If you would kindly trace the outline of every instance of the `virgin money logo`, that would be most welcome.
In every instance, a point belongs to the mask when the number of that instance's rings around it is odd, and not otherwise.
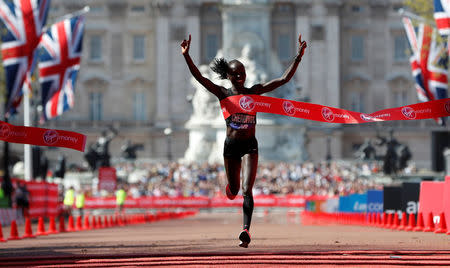
[[[239,103],[241,108],[246,111],[251,111],[253,110],[255,106],[255,101],[250,97],[248,96],[244,96],[240,98]]]
[[[333,111],[327,107],[323,107],[321,111],[323,117],[326,121],[331,122],[333,121],[335,117]]]
[[[58,140],[59,136],[57,132],[54,130],[47,130],[43,135],[43,139],[46,144],[50,145],[55,144]]]
[[[288,101],[284,101],[283,104],[283,109],[285,113],[291,116],[295,114],[295,109],[294,105],[290,102]]]
[[[444,106],[446,111],[446,112],[450,114],[450,101],[447,101]]]
[[[413,108],[409,107],[403,107],[401,111],[404,116],[409,119],[414,119],[416,118],[416,114]]]
[[[0,124],[0,137],[2,138],[6,138],[10,136],[11,132],[11,131],[10,127],[6,124]]]
[[[360,114],[361,119],[365,121],[370,121],[368,122],[374,121],[374,118],[371,116],[364,114]]]

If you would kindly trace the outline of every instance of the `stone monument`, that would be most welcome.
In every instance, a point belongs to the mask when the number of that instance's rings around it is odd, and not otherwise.
[[[246,88],[258,83],[263,83],[282,76],[285,70],[276,55],[270,48],[270,18],[272,6],[265,0],[222,0],[223,39],[223,48],[217,52],[216,58],[224,57],[228,61],[236,59],[242,62],[246,69]],[[217,98],[192,78],[191,81],[196,90],[192,99],[193,113],[186,126],[189,131],[189,146],[183,159],[187,162],[223,162],[222,154],[226,128]],[[268,114],[257,114],[256,136],[259,142],[259,156],[260,160],[302,161],[307,159],[308,155],[305,149],[306,134],[306,127],[303,120]],[[292,79],[290,82],[270,93],[265,95],[281,98],[296,100],[297,96],[295,96],[296,86]],[[220,80],[217,74],[213,73],[209,66],[203,65],[198,67],[202,75],[219,85],[229,88],[232,84],[227,80]]]

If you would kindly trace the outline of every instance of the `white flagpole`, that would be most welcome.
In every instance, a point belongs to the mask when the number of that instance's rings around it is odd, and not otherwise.
[[[25,144],[24,147],[24,177],[25,181],[31,181],[31,172],[32,166],[31,151],[31,147],[29,144]],[[25,87],[24,94],[24,126],[30,126],[30,96],[28,87]],[[30,88],[31,86],[31,80],[27,82],[30,82]],[[26,75],[28,76],[28,72]],[[25,84],[27,81],[24,82]]]

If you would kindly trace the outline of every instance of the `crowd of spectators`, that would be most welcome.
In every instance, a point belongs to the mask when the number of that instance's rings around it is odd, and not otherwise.
[[[290,194],[307,196],[318,195],[345,195],[355,193],[362,193],[369,189],[381,189],[383,185],[377,184],[372,177],[380,172],[380,165],[376,162],[369,163],[341,162],[319,163],[306,162],[302,163],[286,163],[282,162],[274,163],[259,163],[257,176],[253,189],[254,195],[286,195]],[[179,197],[202,196],[211,197],[223,195],[227,180],[223,165],[206,163],[200,164],[164,163],[145,163],[137,164],[130,162],[115,165],[119,180],[126,185],[128,196],[135,198],[146,196],[162,196]]]

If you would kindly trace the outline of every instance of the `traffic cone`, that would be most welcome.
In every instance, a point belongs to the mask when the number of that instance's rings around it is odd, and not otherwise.
[[[44,221],[42,217],[39,217],[38,222],[38,228],[36,234],[36,235],[40,236],[43,235],[47,235],[46,231],[45,230]]]
[[[54,216],[52,216],[51,218],[50,216],[49,225],[49,229],[47,233],[48,234],[55,234],[59,232],[56,229],[56,225]]]
[[[0,242],[6,242],[6,241],[3,236],[3,234],[1,222],[0,223]]]
[[[384,228],[390,228],[392,224],[392,213],[388,213],[390,214],[387,214],[387,219],[385,223]]]
[[[415,231],[423,231],[424,227],[424,224],[423,215],[420,211],[418,214],[417,221],[417,226],[412,230]]]
[[[393,221],[390,227],[390,229],[397,229],[397,228],[399,225],[399,217],[397,212],[395,212],[393,216],[394,216],[393,219]]]
[[[28,216],[27,218],[26,216],[25,223],[25,232],[23,236],[21,237],[24,238],[34,238],[37,236],[33,235],[32,230],[31,221]]]
[[[401,219],[400,224],[397,228],[397,230],[404,230],[406,227],[407,223],[407,219],[406,212],[402,212],[402,216]]]
[[[95,216],[93,214],[92,221],[92,229],[98,229],[97,221]]]
[[[89,217],[90,216],[86,215],[84,217],[84,224],[83,228],[84,230],[88,230],[92,229],[89,222]]]
[[[62,232],[66,232],[65,225],[65,221],[64,216],[60,216],[59,219],[59,230],[60,234]]]
[[[406,228],[405,227],[405,231],[413,231],[413,230],[415,227],[415,215],[414,213],[410,213],[409,215],[408,224]]]
[[[80,231],[83,230],[82,223],[82,221],[81,216],[78,216],[76,220],[76,231]]]
[[[20,239],[19,235],[18,234],[17,225],[15,220],[12,220],[11,222],[10,237],[8,237],[8,240],[16,240]]]
[[[107,215],[104,215],[103,219],[104,217],[103,224],[104,228],[106,228],[110,227]]]
[[[432,212],[429,212],[425,228],[422,230],[425,232],[433,232],[435,228],[433,220],[433,216]]]
[[[97,222],[98,228],[104,228],[104,226],[102,222],[101,216],[99,214]]]
[[[73,217],[71,214],[68,219],[68,226],[67,231],[71,232],[74,231],[75,231],[75,229]]]
[[[447,231],[446,223],[445,218],[445,216],[443,212],[441,212],[440,215],[440,219],[439,223],[434,232],[435,233],[446,233]]]

